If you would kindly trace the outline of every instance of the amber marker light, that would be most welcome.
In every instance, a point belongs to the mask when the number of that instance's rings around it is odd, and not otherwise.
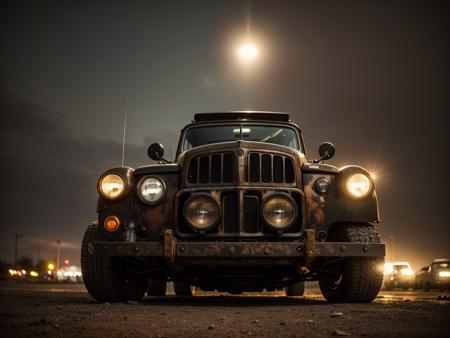
[[[113,232],[117,230],[120,224],[119,218],[115,216],[109,216],[105,219],[104,224],[104,226],[107,231]]]

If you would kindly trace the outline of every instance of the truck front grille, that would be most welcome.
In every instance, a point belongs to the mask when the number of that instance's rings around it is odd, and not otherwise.
[[[256,183],[293,183],[295,180],[295,174],[293,162],[291,158],[286,156],[270,154],[250,153],[247,162],[247,168],[245,176],[247,182]]]

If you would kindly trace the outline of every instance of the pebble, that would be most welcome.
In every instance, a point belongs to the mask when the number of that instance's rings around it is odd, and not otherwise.
[[[281,322],[280,323],[281,326],[283,326],[287,324],[283,321]]]
[[[135,305],[139,303],[137,301],[129,300],[125,302],[128,304],[133,305]]]
[[[209,325],[208,329],[212,330],[213,328],[214,330],[215,326],[216,325],[213,324]]]
[[[342,317],[343,315],[343,313],[341,312],[333,312],[332,314],[331,312],[331,317]]]
[[[336,329],[333,331],[333,335],[340,336],[349,336],[352,335],[348,332],[342,330]]]

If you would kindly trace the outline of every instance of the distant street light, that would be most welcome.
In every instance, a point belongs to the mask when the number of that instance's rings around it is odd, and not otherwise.
[[[238,51],[239,56],[244,59],[249,60],[256,58],[259,52],[257,48],[252,44],[246,44],[242,46],[241,46]]]

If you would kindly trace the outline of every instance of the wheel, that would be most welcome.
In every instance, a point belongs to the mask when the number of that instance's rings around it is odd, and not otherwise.
[[[177,296],[193,296],[195,293],[195,287],[187,283],[178,281],[176,281],[173,283],[174,287],[174,291]]]
[[[166,295],[167,287],[167,282],[159,279],[154,278],[150,278],[148,284],[147,295],[152,296],[164,296]]]
[[[423,285],[423,291],[427,292],[430,291],[431,288],[430,283],[426,282],[424,282]]]
[[[383,281],[383,272],[380,268],[384,262],[384,257],[347,257],[332,265],[333,273],[325,276],[319,280],[319,285],[322,293],[326,300],[330,302],[369,302],[373,301],[379,292]],[[330,236],[330,241],[343,242],[351,242],[380,243],[380,236],[378,231],[372,224],[340,224]]]
[[[105,242],[109,241],[99,232],[98,223],[88,226],[83,238],[81,252],[81,264],[83,279],[86,288],[92,297],[100,302],[116,302],[130,300],[140,300],[144,295],[147,288],[148,281],[146,277],[140,276],[127,272],[126,266],[120,257],[112,257],[100,253],[90,254],[88,246],[89,242]]]
[[[305,282],[297,282],[285,288],[286,296],[302,296],[304,295],[305,287]]]

